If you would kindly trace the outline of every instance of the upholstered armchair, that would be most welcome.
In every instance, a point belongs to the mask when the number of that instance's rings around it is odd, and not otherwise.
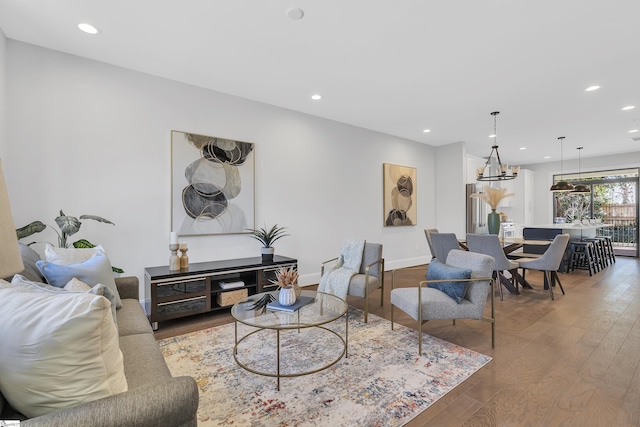
[[[364,319],[365,323],[368,323],[369,300],[369,296],[371,292],[381,288],[380,298],[381,306],[383,305],[384,293],[384,259],[382,256],[383,245],[378,243],[365,242],[362,261],[359,272],[352,277],[349,283],[348,290],[348,295],[364,298],[365,302]],[[321,277],[325,272],[325,267],[339,259],[337,257],[323,262],[321,266]]]
[[[392,276],[391,303],[391,328],[394,328],[394,308],[398,308],[417,321],[418,341],[419,354],[422,355],[422,327],[428,320],[453,320],[453,326],[456,319],[475,319],[490,322],[492,347],[495,347],[494,282],[492,275],[495,263],[493,258],[487,255],[459,250],[451,250],[448,255],[445,268],[438,267],[443,272],[438,279],[429,279],[422,281],[416,287],[394,288],[395,270]],[[441,285],[455,286],[455,284],[464,288],[462,296],[458,295],[460,302],[439,289],[426,286]],[[490,317],[483,317],[488,295],[490,298]],[[457,273],[465,273],[467,278],[450,278],[461,277]],[[448,270],[456,273],[448,276]]]

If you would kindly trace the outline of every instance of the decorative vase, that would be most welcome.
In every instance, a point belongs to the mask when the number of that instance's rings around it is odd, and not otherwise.
[[[293,305],[296,301],[297,297],[296,296],[295,290],[292,286],[288,288],[281,288],[279,293],[278,302],[283,306],[289,306]]]
[[[491,234],[498,235],[500,230],[500,214],[495,211],[497,210],[493,209],[492,210],[488,215],[487,223],[488,227],[488,231],[490,235]]]

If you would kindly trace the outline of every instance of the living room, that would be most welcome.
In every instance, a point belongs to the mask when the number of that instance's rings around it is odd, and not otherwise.
[[[275,253],[297,258],[302,286],[319,283],[321,262],[336,255],[345,238],[356,236],[383,243],[387,270],[424,264],[432,259],[422,229],[432,227],[465,235],[465,209],[464,186],[469,179],[465,164],[471,143],[461,140],[437,146],[423,140],[405,138],[321,117],[322,104],[312,104],[319,114],[296,111],[111,64],[91,58],[91,39],[84,40],[86,55],[75,55],[0,36],[0,152],[16,228],[37,220],[51,225],[61,209],[69,215],[95,214],[113,221],[115,227],[86,220],[79,235],[105,247],[112,263],[144,283],[144,268],[168,264],[171,223],[171,129],[255,143],[255,227],[277,223],[286,227],[290,235],[278,241]],[[382,165],[386,163],[411,166],[417,170],[417,225],[413,227],[383,227],[383,196]],[[536,172],[534,191],[534,223],[550,223],[553,216],[550,188],[555,173],[579,171],[575,150],[566,147],[564,163],[558,158],[559,148],[554,144],[553,160],[520,162],[523,168]],[[197,262],[257,256],[260,245],[244,234],[187,237],[190,262]],[[640,166],[640,149],[606,155],[586,156],[581,161],[582,171]],[[499,126],[509,126],[507,107],[490,104],[476,115],[486,121],[486,133],[491,132],[490,108],[503,108]],[[49,229],[31,240],[55,242],[56,234]],[[141,286],[141,303],[149,304],[148,290]],[[482,140],[488,154],[490,141]],[[516,145],[505,138],[501,144]],[[487,55],[491,56],[492,47],[487,45]]]

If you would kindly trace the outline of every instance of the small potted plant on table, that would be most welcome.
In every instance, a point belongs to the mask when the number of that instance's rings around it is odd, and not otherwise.
[[[249,229],[251,237],[261,242],[264,246],[261,248],[262,256],[262,261],[265,262],[272,261],[274,252],[273,243],[281,238],[290,235],[285,233],[286,227],[281,227],[276,224],[268,230],[266,226],[258,229]]]
[[[294,304],[301,293],[301,289],[298,283],[299,275],[297,271],[294,267],[281,267],[277,270],[275,279],[270,282],[280,287],[279,298],[279,303],[284,306],[286,306]]]

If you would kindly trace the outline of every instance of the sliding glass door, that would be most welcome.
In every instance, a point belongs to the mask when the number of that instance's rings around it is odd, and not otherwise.
[[[590,188],[590,193],[554,193],[554,222],[597,221],[609,226],[598,230],[601,235],[607,235],[612,237],[616,255],[633,256],[638,257],[638,169],[632,169],[581,173],[581,177],[570,175],[564,175],[563,179],[575,184],[583,184]]]

